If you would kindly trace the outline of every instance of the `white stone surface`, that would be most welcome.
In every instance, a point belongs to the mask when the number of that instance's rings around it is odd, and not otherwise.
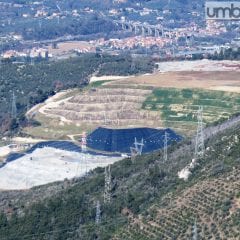
[[[203,59],[205,60],[187,61],[182,61],[162,62],[158,63],[159,71],[162,72],[170,72],[189,71],[240,71],[240,61],[232,61],[228,60],[222,61],[217,61],[209,60]]]
[[[0,147],[0,157],[2,157],[8,155],[11,151],[10,147],[8,146],[2,146],[4,147]]]
[[[121,159],[121,157],[96,156],[85,153],[80,153],[61,150],[49,147],[37,149],[32,153],[26,155],[16,160],[6,164],[4,167],[0,168],[0,189],[4,190],[23,189],[27,189],[32,187],[66,179],[70,179],[75,177],[84,175],[86,172],[99,166],[105,166]]]
[[[191,163],[189,164],[184,168],[182,170],[178,172],[178,176],[179,178],[185,180],[183,181],[187,181],[191,175],[192,174],[191,170],[194,169],[197,164],[197,163],[196,159],[192,159]]]

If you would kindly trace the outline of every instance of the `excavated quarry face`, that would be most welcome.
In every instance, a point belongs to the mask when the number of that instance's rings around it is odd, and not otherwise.
[[[59,119],[64,122],[84,126],[89,125],[93,127],[91,129],[101,126],[105,126],[115,128],[142,127],[162,126],[161,115],[157,112],[145,110],[142,109],[142,105],[148,95],[152,94],[152,90],[142,89],[138,88],[134,89],[117,87],[117,88],[106,87],[91,89],[76,95],[50,104],[46,104],[43,108],[40,109],[40,112],[51,117]]]

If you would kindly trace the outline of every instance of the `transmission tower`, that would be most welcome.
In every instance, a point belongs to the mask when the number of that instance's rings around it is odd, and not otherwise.
[[[111,167],[110,165],[106,167],[105,168],[105,182],[104,197],[104,203],[110,203],[111,201],[111,187],[112,189],[111,182]]]
[[[193,227],[193,240],[197,240],[198,238],[197,226],[196,219]]]
[[[131,157],[132,162],[134,163],[135,161],[136,156],[138,155],[137,151],[134,147],[130,147]]]
[[[84,132],[82,133],[81,142],[81,148],[82,152],[86,152],[87,148],[87,136],[86,132]]]
[[[99,225],[101,221],[101,208],[100,201],[97,201],[96,208],[96,214],[95,221],[96,225]]]
[[[202,106],[199,106],[199,110],[197,111],[197,115],[198,123],[196,139],[195,146],[195,158],[203,157],[205,148],[204,146],[204,142],[203,125],[203,110]]]
[[[164,161],[166,162],[168,159],[168,145],[169,135],[168,137],[169,133],[168,135],[167,131],[165,131],[164,140]]]
[[[12,98],[11,113],[11,117],[12,119],[16,119],[17,115],[16,99],[16,98],[15,94],[13,91]]]
[[[89,168],[88,170],[88,164],[86,155],[83,156],[85,157],[83,157],[85,161],[85,175],[88,176],[88,172]]]
[[[138,142],[136,138],[135,139],[134,145],[136,150],[137,150],[138,154],[138,155],[142,155],[142,150],[144,145],[143,141],[143,137],[141,141],[142,142]]]
[[[134,147],[130,147],[131,154],[131,158],[132,162],[134,162],[136,157],[136,156],[141,155],[142,155],[142,150],[144,145],[143,140],[142,138],[141,142],[138,142],[136,138],[135,137]]]

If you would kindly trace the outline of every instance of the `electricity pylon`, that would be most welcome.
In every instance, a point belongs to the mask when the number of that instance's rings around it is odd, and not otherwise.
[[[111,181],[111,167],[110,165],[106,167],[105,168],[105,182],[104,197],[104,201],[105,205],[106,203],[110,203],[111,201],[111,188],[112,190]]]
[[[96,208],[96,214],[95,221],[96,225],[99,225],[101,221],[101,206],[99,201],[97,201]]]
[[[16,98],[15,94],[13,91],[12,97],[11,112],[11,117],[12,119],[16,119],[17,115],[16,99]]]
[[[135,137],[134,147],[130,147],[131,154],[131,158],[134,163],[136,156],[141,155],[142,155],[142,150],[144,146],[143,138],[139,143]]]
[[[202,106],[199,106],[199,110],[197,112],[198,125],[197,130],[195,146],[195,157],[196,159],[200,157],[200,158],[203,157],[205,149],[204,145],[204,141],[203,124],[203,110]]]
[[[141,141],[142,142],[138,142],[136,138],[135,139],[134,145],[136,150],[137,150],[138,154],[138,155],[142,155],[142,150],[144,145],[143,141],[143,137]]]
[[[168,135],[167,131],[165,131],[164,140],[164,161],[166,162],[168,159],[168,145],[169,135],[168,137],[169,133]]]
[[[87,136],[86,132],[84,132],[82,133],[81,142],[81,148],[82,152],[86,152],[87,150]]]
[[[198,238],[197,226],[196,219],[193,227],[193,240],[197,240]]]

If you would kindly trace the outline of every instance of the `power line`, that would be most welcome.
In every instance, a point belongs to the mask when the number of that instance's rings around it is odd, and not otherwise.
[[[96,214],[95,221],[96,225],[99,225],[101,221],[101,208],[100,201],[97,201],[96,208]]]
[[[111,191],[112,187],[111,182],[111,165],[109,165],[105,167],[105,181],[104,196],[104,201],[105,205],[106,203],[110,203],[111,201]]]
[[[198,239],[198,235],[197,226],[196,219],[193,227],[193,240],[197,240]]]
[[[203,110],[202,106],[199,106],[199,111],[198,109],[197,114],[198,124],[196,137],[195,144],[195,158],[203,157],[205,148],[204,145],[204,141],[203,124]]]
[[[164,161],[167,162],[168,158],[168,147],[169,133],[168,135],[167,131],[165,131],[164,138]]]
[[[17,115],[16,99],[16,97],[14,91],[12,94],[12,98],[11,103],[12,101],[11,108],[11,115],[12,119],[16,119]]]
[[[81,142],[81,149],[83,153],[85,153],[87,149],[87,136],[86,132],[84,132],[82,133]]]
[[[132,162],[134,162],[136,157],[137,156],[139,155],[140,156],[142,155],[143,145],[144,147],[143,137],[141,141],[142,142],[138,142],[135,136],[134,147],[130,147],[131,155]]]

